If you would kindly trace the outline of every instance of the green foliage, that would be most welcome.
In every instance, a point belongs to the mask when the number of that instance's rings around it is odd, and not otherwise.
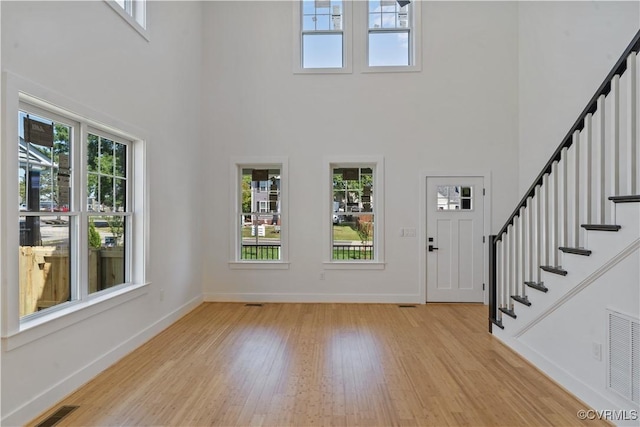
[[[26,204],[26,179],[21,178],[19,184],[19,190],[20,204]]]
[[[96,229],[94,222],[90,219],[89,226],[89,245],[91,248],[98,249],[101,247],[101,237],[97,230]]]
[[[372,188],[373,182],[373,173],[367,168],[361,168],[360,171],[358,180],[344,180],[342,176],[342,169],[334,169],[333,178],[333,198],[334,202],[340,202],[343,207],[347,204],[359,203],[365,187]]]
[[[242,212],[245,213],[251,212],[251,175],[242,175]]]
[[[372,227],[373,223],[371,222],[362,221],[358,221],[356,230],[361,241],[363,245],[370,241],[371,236],[372,232]]]
[[[65,125],[59,124],[55,123],[57,124],[54,124],[54,138],[57,143],[68,143],[69,141],[69,129],[70,128]],[[58,147],[59,151],[62,147]],[[61,146],[63,145],[65,144],[61,144]]]
[[[111,232],[115,238],[117,244],[124,233],[124,221],[123,217],[117,216],[108,217],[107,222],[109,226]]]
[[[89,173],[87,181],[88,196],[104,207],[106,211],[111,211],[124,206],[125,202],[124,198],[126,193],[124,189],[125,184],[124,180],[118,177],[125,177],[126,163],[126,146],[122,144],[99,137],[95,135],[89,134],[87,148],[87,164]],[[114,196],[114,186],[117,191]]]

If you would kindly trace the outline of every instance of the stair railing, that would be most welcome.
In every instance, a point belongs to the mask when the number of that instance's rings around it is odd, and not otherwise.
[[[489,262],[490,285],[489,292],[489,331],[494,324],[502,328],[503,314],[516,318],[515,303],[530,305],[527,294],[530,289],[547,292],[542,279],[542,270],[560,274],[568,274],[561,267],[561,252],[581,251],[585,243],[584,228],[605,226],[615,220],[613,203],[608,203],[608,196],[640,195],[640,180],[638,152],[639,115],[638,94],[640,35],[639,31],[603,82],[499,232],[490,239]]]

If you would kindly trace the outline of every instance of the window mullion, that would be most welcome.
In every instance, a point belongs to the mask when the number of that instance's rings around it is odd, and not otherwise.
[[[89,240],[88,235],[88,196],[87,192],[88,182],[87,146],[88,134],[88,128],[86,123],[81,123],[77,138],[76,149],[78,154],[74,160],[78,185],[74,192],[77,204],[76,210],[80,212],[78,219],[79,224],[75,227],[78,231],[77,245],[78,251],[76,271],[78,275],[78,296],[80,300],[84,300],[89,293],[88,286]]]

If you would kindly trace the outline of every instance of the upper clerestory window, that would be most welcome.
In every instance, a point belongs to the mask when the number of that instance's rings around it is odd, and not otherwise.
[[[351,2],[338,0],[305,0],[294,3],[295,7],[294,14],[295,39],[294,46],[294,72],[306,72],[339,73],[350,72],[350,18]]]
[[[147,40],[149,40],[147,28],[146,15],[146,0],[105,0],[105,2],[136,30],[141,35]]]
[[[420,22],[419,18],[420,10],[420,1],[376,0],[368,0],[367,5],[367,71],[418,71],[420,62]]]
[[[301,0],[294,2],[294,36],[293,69],[294,73],[351,73],[353,69],[362,73],[379,72],[404,72],[421,70],[421,1],[399,0],[371,0],[363,1],[341,0]]]

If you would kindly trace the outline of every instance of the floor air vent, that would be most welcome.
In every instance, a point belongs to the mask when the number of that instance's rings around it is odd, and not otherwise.
[[[250,307],[262,307],[263,305],[264,304],[256,303],[249,303],[245,304],[245,306]]]
[[[55,412],[50,416],[37,425],[36,427],[51,427],[56,425],[72,412],[78,408],[78,406],[62,406]]]
[[[638,319],[608,310],[608,364],[607,369],[608,387],[636,404],[640,403],[640,323]]]
[[[414,308],[417,306],[415,305],[398,305],[399,308]]]

